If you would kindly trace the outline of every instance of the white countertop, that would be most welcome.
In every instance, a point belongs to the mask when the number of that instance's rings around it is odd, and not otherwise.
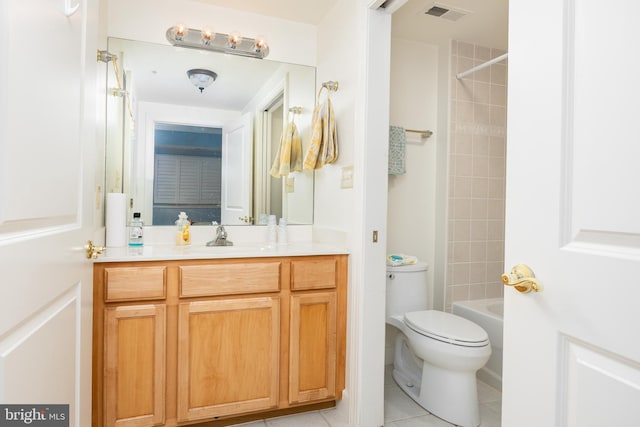
[[[348,254],[347,248],[322,243],[308,242],[292,242],[282,245],[271,245],[259,243],[244,243],[232,246],[218,247],[208,247],[202,244],[185,246],[167,245],[147,245],[140,247],[130,247],[106,248],[103,254],[99,255],[95,262],[118,262],[205,259],[269,257],[305,256],[316,255],[329,255]]]

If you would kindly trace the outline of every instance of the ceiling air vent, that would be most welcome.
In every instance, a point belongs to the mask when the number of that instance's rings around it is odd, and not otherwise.
[[[448,12],[449,12],[449,9],[444,8],[436,6],[433,6],[425,12],[428,15],[439,17],[443,15]]]
[[[449,20],[450,21],[456,21],[465,16],[471,12],[465,10],[453,8],[448,6],[435,4],[430,8],[424,12],[425,14]]]

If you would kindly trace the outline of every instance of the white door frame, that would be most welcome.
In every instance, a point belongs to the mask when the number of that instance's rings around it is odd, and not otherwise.
[[[385,344],[385,283],[387,190],[388,180],[387,173],[389,108],[391,23],[391,13],[397,9],[382,10],[376,2],[363,0],[358,24],[365,31],[360,49],[360,60],[365,78],[359,81],[356,90],[356,105],[354,153],[354,188],[362,188],[361,192],[354,192],[354,224],[360,225],[352,231],[353,250],[350,257],[350,296],[351,306],[348,339],[351,344],[349,352],[347,365],[358,369],[349,369],[347,383],[351,386],[350,425],[361,427],[376,427],[384,424],[384,366]],[[393,3],[401,4],[407,0],[397,0]],[[377,242],[372,236],[377,233]]]

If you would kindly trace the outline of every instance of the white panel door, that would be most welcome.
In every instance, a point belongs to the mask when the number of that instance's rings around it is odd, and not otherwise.
[[[252,117],[251,113],[247,113],[242,116],[223,126],[221,180],[222,178],[221,201],[221,221],[223,225],[247,224],[241,219],[252,216],[251,201],[252,177],[252,156],[253,134]]]
[[[640,2],[613,0],[604,3],[593,0],[545,0],[536,2],[510,1],[509,86],[506,230],[506,266],[524,263],[531,267],[545,289],[539,293],[522,294],[513,289],[505,289],[503,420],[504,427],[573,426],[577,427],[640,426],[640,246],[640,138],[638,131],[640,88],[640,57],[638,53]],[[603,5],[610,12],[603,16]]]
[[[75,14],[66,17],[64,0],[2,0],[0,6],[0,165],[0,404],[70,404],[70,426],[90,426],[91,382],[91,264],[83,254],[83,247],[93,231],[93,190],[96,143],[96,88],[95,34],[87,26],[87,22],[96,20],[97,4],[84,0],[66,2],[71,6],[80,5]]]

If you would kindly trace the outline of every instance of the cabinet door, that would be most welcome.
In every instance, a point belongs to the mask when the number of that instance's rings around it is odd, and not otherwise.
[[[163,424],[165,417],[165,381],[166,363],[165,332],[166,310],[164,303],[144,305],[110,307],[105,309],[105,426],[132,427],[154,426]]]
[[[279,370],[279,346],[280,334],[279,301],[278,296],[181,303],[179,307],[178,343],[178,422],[190,421],[273,408],[277,406]]]
[[[331,398],[335,397],[336,381],[337,338],[336,333],[336,294],[334,290],[329,292],[300,294],[291,296],[290,335],[289,403],[300,403]]]

